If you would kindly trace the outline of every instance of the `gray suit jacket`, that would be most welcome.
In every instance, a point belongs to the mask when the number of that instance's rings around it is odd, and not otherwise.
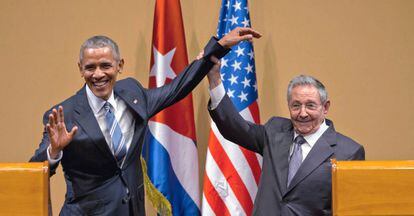
[[[288,159],[290,147],[292,145],[294,133],[292,124],[289,119],[278,117],[273,117],[264,125],[259,125],[248,122],[243,119],[236,110],[227,95],[222,100],[216,109],[210,111],[210,115],[221,133],[225,138],[246,148],[262,155],[263,159],[262,172],[258,190],[254,205],[253,215],[300,215],[307,216],[312,215],[319,216],[332,214],[331,209],[331,168],[330,159],[335,158],[338,160],[364,160],[365,156],[364,148],[353,140],[335,131],[333,124],[330,120],[326,120],[329,127],[319,139],[311,150],[294,177],[289,187],[287,187],[288,165]]]
[[[63,106],[66,125],[69,131],[76,125],[78,130],[73,139],[63,150],[63,157],[61,161],[67,187],[67,191],[60,215],[98,215],[102,216],[123,215],[145,215],[144,202],[143,174],[140,159],[140,155],[148,126],[149,119],[163,109],[173,104],[186,96],[203,78],[214,64],[209,59],[212,54],[220,58],[230,51],[220,46],[215,39],[211,39],[205,49],[205,55],[202,59],[195,61],[187,67],[169,84],[159,88],[147,89],[142,87],[138,81],[130,78],[118,81],[114,88],[114,94],[125,101],[135,120],[134,136],[123,166],[119,167],[107,144],[92,110],[89,105],[84,87],[74,95],[54,107]],[[47,148],[50,142],[46,130],[44,130],[42,140],[31,161],[47,161]],[[43,122],[46,126],[51,109],[44,114]],[[54,175],[57,165],[50,167],[51,175]]]

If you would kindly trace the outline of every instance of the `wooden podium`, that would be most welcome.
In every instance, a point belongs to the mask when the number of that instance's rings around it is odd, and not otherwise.
[[[35,215],[33,216],[42,215],[48,215],[49,187],[49,175],[48,162],[42,163],[0,163],[0,215]]]
[[[333,215],[362,215],[366,216],[373,215],[414,215],[414,161],[338,161],[332,160],[332,185]]]

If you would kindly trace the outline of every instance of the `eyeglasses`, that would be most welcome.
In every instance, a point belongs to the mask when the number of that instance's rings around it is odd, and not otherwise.
[[[306,110],[310,110],[313,111],[318,109],[321,105],[322,104],[312,103],[301,104],[299,103],[291,103],[293,104],[289,105],[289,108],[294,111],[298,111],[302,109],[303,105],[304,106]]]

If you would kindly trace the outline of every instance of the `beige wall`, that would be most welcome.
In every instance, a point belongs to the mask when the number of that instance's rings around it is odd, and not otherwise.
[[[263,33],[263,38],[255,42],[257,74],[258,78],[261,118],[263,123],[272,115],[288,116],[284,91],[288,82],[294,76],[301,73],[314,75],[324,82],[328,88],[332,104],[329,118],[333,119],[338,130],[365,145],[368,160],[414,159],[414,119],[414,12],[414,0],[351,0],[343,1],[321,0],[312,1],[252,0],[250,6],[253,26]],[[146,0],[136,1],[84,0],[64,1],[42,0],[1,0],[0,5],[0,63],[2,77],[0,81],[0,97],[3,102],[0,108],[0,162],[13,162],[27,161],[40,141],[42,129],[41,119],[44,111],[77,91],[83,83],[76,66],[79,46],[87,37],[97,34],[106,34],[118,42],[126,62],[125,71],[120,77],[133,76],[147,86],[149,67],[154,1]],[[183,0],[182,7],[189,55],[192,59],[215,31],[219,9],[219,1]],[[204,168],[205,154],[208,132],[209,118],[206,111],[206,102],[208,98],[207,85],[205,80],[194,92],[194,103],[198,142],[200,149],[200,173]],[[60,170],[58,175],[51,179],[54,211],[58,211],[63,201],[65,186]]]

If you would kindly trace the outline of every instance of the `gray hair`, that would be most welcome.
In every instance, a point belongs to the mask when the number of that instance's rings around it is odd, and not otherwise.
[[[315,78],[311,76],[305,75],[300,75],[295,77],[290,81],[290,82],[288,86],[287,93],[287,101],[289,102],[291,99],[291,93],[293,88],[297,86],[302,86],[311,85],[315,87],[318,90],[321,102],[323,105],[328,99],[328,94],[326,90],[324,85],[318,80]]]
[[[94,48],[92,49],[107,47],[111,48],[113,56],[116,61],[119,61],[120,59],[120,54],[118,46],[113,40],[106,36],[98,35],[99,36],[94,36],[88,39],[82,44],[80,48],[79,61],[82,62],[84,55],[84,51],[85,49]]]

